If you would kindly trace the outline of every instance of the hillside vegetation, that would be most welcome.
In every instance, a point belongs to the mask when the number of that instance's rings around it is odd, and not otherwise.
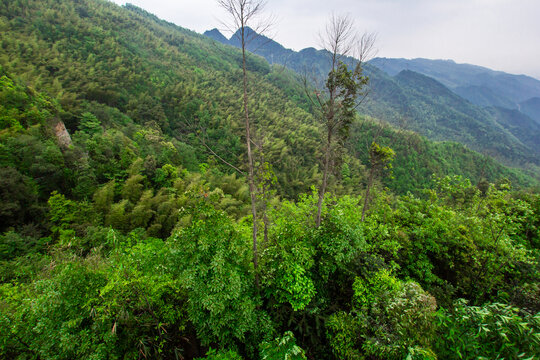
[[[433,142],[420,135],[365,115],[355,117],[347,141],[337,144],[328,191],[323,200],[320,226],[316,226],[323,134],[321,123],[297,74],[253,54],[248,57],[250,105],[255,133],[258,219],[251,216],[242,124],[241,52],[166,22],[130,4],[122,8],[104,0],[15,0],[0,3],[0,359],[267,359],[407,359],[536,358],[540,356],[540,198],[535,178],[453,142]],[[497,114],[508,133],[519,133],[522,123],[502,122],[511,116],[500,110]],[[255,221],[259,226],[259,249],[252,251],[251,228]]]
[[[431,140],[459,142],[474,150],[493,157],[510,166],[528,169],[539,177],[540,145],[529,141],[530,137],[540,136],[540,131],[526,126],[513,132],[504,124],[513,120],[514,113],[506,113],[504,120],[499,116],[493,116],[489,109],[485,111],[484,106],[516,109],[518,102],[534,95],[540,95],[540,81],[524,76],[517,76],[493,71],[482,67],[437,60],[418,59],[412,60],[375,58],[364,65],[364,72],[370,79],[370,91],[359,112],[387,121],[397,127],[418,132]],[[329,55],[323,50],[309,48],[295,52],[264,36],[258,36],[249,28],[247,34],[252,34],[253,40],[247,45],[250,50],[266,58],[268,62],[284,65],[310,80],[323,81],[329,70]],[[216,28],[204,34],[218,42],[239,47],[238,34],[234,34],[227,40]],[[354,59],[348,58],[345,62],[352,64]],[[528,113],[515,114],[522,117]],[[523,109],[532,108],[524,104]]]

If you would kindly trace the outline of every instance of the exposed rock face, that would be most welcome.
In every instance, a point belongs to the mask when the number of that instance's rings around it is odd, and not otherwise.
[[[66,128],[64,123],[60,120],[58,120],[56,124],[53,127],[59,146],[63,149],[66,149],[72,145],[72,140],[69,133]]]

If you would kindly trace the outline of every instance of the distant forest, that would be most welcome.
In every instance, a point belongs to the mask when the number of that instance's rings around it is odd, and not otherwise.
[[[118,6],[106,0],[14,0],[0,3],[0,346],[1,359],[266,359],[535,359],[540,357],[540,193],[537,170],[525,142],[507,129],[487,133],[501,136],[493,157],[476,152],[458,141],[440,141],[397,126],[391,117],[399,114],[376,96],[357,107],[356,100],[377,76],[369,64],[336,61],[326,74],[324,84],[307,84],[297,72],[253,55],[164,21],[132,5]],[[432,83],[416,74],[401,74],[402,81]],[[414,114],[430,114],[425,97]],[[420,98],[403,85],[408,100]],[[247,143],[253,150],[252,165],[248,158]],[[514,158],[519,168],[505,166]],[[246,136],[246,118],[252,133]]]

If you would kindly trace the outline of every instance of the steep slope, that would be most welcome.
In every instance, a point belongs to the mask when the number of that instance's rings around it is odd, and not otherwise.
[[[494,117],[497,122],[523,142],[523,144],[527,146],[537,154],[540,153],[540,124],[536,122],[528,116],[519,111],[497,107],[493,107],[487,109]]]
[[[457,92],[473,103],[484,106],[485,101],[489,101],[488,105],[499,106],[509,102],[512,104],[510,108],[516,107],[518,103],[535,96],[540,96],[540,80],[524,75],[514,75],[470,64],[458,64],[451,60],[410,59],[376,58],[369,62],[393,76],[403,70],[411,70],[434,78],[453,90],[460,88]],[[496,94],[496,98],[489,96],[490,93]],[[467,88],[472,86],[476,88],[463,91]],[[484,96],[477,96],[480,91]]]
[[[47,1],[27,0],[24,7],[8,3],[0,4],[3,34],[0,64],[11,74],[56,99],[63,110],[60,115],[70,133],[80,130],[84,120],[96,123],[106,129],[118,129],[123,135],[111,140],[120,149],[120,142],[154,143],[155,150],[140,153],[148,167],[163,166],[170,162],[194,172],[205,168],[207,162],[230,174],[233,170],[221,164],[206,146],[229,162],[241,167],[243,162],[241,111],[241,59],[239,51],[159,19],[134,6],[119,7],[106,1],[96,0],[78,1],[75,6],[69,0]],[[280,195],[291,198],[319,183],[320,131],[318,121],[312,116],[299,76],[281,68],[272,68],[263,58],[250,55],[248,65],[250,72],[252,112],[257,134],[257,143],[264,148],[265,160],[271,163],[278,179],[277,190]],[[93,181],[94,186],[113,180],[124,182],[130,174],[118,164],[127,164],[134,159],[132,146],[127,146],[111,158],[101,154],[103,165],[96,160],[92,165],[99,168]],[[522,175],[515,176],[500,166],[489,180],[493,181],[502,176],[511,177],[514,182],[526,185],[534,181]],[[326,55],[322,52],[307,48],[297,64],[307,63],[316,56],[320,64]],[[413,191],[424,175],[405,167],[402,173],[409,173],[417,179],[404,184],[401,188]],[[349,163],[356,178],[364,176],[361,164],[349,155]],[[473,170],[464,165],[456,174],[468,175]],[[361,191],[356,182],[343,191]],[[430,166],[425,172],[436,173],[441,170]],[[452,153],[445,153],[444,157],[452,157]]]
[[[197,158],[183,165],[190,169],[197,169],[198,163],[206,161],[209,154],[196,136],[198,131],[205,135],[215,151],[228,161],[238,165],[242,164],[241,126],[240,117],[241,53],[231,48],[214,44],[205,37],[160,20],[136,7],[128,6],[121,8],[107,1],[80,1],[75,8],[70,1],[28,1],[25,8],[5,3],[0,6],[0,14],[4,22],[3,47],[0,62],[9,72],[57,98],[65,110],[64,120],[69,131],[77,130],[81,113],[92,108],[94,102],[116,109],[132,118],[136,123],[158,128],[166,134],[179,139]],[[288,99],[284,88],[271,83],[269,63],[258,57],[250,57],[248,63],[253,89],[251,93],[253,117],[257,127],[266,129],[259,134],[258,141],[267,141],[270,160],[279,155],[283,161],[275,161],[275,170],[280,176],[281,192],[292,196],[314,184],[317,176],[318,131],[310,114]]]
[[[397,126],[416,131],[432,140],[443,141],[456,141],[466,145],[473,149],[490,155],[509,165],[534,168],[540,164],[540,154],[537,148],[530,148],[528,140],[519,138],[526,133],[522,131],[510,132],[496,121],[490,113],[458,96],[441,83],[432,78],[413,71],[393,72],[404,65],[402,63],[390,62],[388,71],[395,76],[390,76],[372,64],[379,64],[380,58],[364,65],[364,72],[370,79],[369,94],[359,111],[368,115],[385,120]],[[270,61],[279,63],[314,81],[323,81],[329,69],[329,57],[325,51],[308,48],[298,52],[290,50],[263,36],[257,38],[250,29],[254,42],[249,47],[252,51]],[[480,97],[502,106],[514,103],[503,96],[494,94],[489,97],[490,88],[482,88]],[[449,74],[444,80],[448,86],[460,84],[462,74]],[[472,76],[481,72],[483,68],[472,66],[459,67],[463,73]],[[213,30],[214,34],[227,44],[238,46],[234,35],[226,42]],[[436,74],[444,70],[444,66],[435,61],[433,72]],[[422,60],[418,62],[425,67],[433,63]],[[344,62],[352,62],[351,58],[345,58]]]
[[[368,163],[369,145],[369,139],[375,139],[379,143],[395,150],[396,154],[393,166],[393,176],[384,178],[383,183],[390,188],[399,193],[407,193],[412,188],[429,188],[432,180],[432,175],[441,176],[460,174],[469,179],[473,184],[477,184],[484,179],[498,178],[502,174],[513,182],[528,182],[520,170],[506,168],[491,157],[479,154],[456,142],[433,142],[413,131],[397,130],[390,126],[364,119],[365,120],[354,124],[351,129],[351,137],[348,143],[348,149],[364,163]],[[534,185],[534,181],[528,183]]]
[[[452,139],[470,146],[474,149],[483,151],[494,156],[504,155],[514,161],[522,158],[533,162],[535,157],[528,154],[529,148],[523,145],[517,137],[500,126],[485,111],[474,106],[460,97],[454,94],[447,88],[431,78],[409,70],[404,70],[394,77],[397,83],[403,87],[407,96],[411,99],[408,103],[413,104],[407,110],[414,114],[413,118],[422,118],[426,120],[421,125],[421,131],[427,133],[428,137],[440,140]],[[517,155],[513,160],[511,154]],[[533,149],[539,154],[538,149]]]
[[[520,104],[520,111],[527,115],[537,122],[540,123],[540,97],[535,97],[530,99],[529,99],[521,103]]]
[[[471,85],[469,86],[460,86],[453,89],[454,92],[463,98],[468,100],[474,104],[478,105],[482,107],[494,106],[512,109],[516,108],[516,104],[507,98],[496,93],[488,87],[484,86]]]

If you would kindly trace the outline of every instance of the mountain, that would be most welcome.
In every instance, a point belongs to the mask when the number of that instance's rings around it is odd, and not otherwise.
[[[492,113],[468,101],[448,88],[463,83],[460,76],[480,74],[484,68],[473,66],[458,67],[462,72],[457,74],[451,73],[445,77],[439,76],[442,82],[435,78],[410,70],[396,71],[404,65],[398,62],[384,62],[388,74],[376,67],[385,59],[378,58],[364,65],[364,72],[370,79],[369,95],[360,108],[360,112],[373,117],[385,120],[397,126],[416,131],[435,141],[456,141],[496,158],[509,165],[535,168],[540,165],[540,145],[530,143],[527,131],[511,131],[497,122]],[[309,48],[296,52],[285,48],[274,41],[263,36],[258,37],[250,28],[249,33],[254,40],[247,46],[250,50],[271,62],[283,65],[316,81],[322,81],[329,70],[329,57],[325,51]],[[496,103],[499,107],[514,106],[513,102],[487,88],[459,88],[486,104]],[[417,67],[431,65],[434,75],[445,70],[444,64],[454,62],[432,62],[420,58]],[[223,43],[238,47],[235,34],[229,40],[219,37]],[[345,58],[344,62],[352,62],[351,58]]]
[[[488,87],[484,86],[471,85],[469,86],[460,86],[453,89],[454,92],[463,98],[468,100],[474,104],[478,105],[482,107],[486,107],[493,106],[506,108],[510,109],[514,109],[517,107],[516,104],[509,99],[503,96],[496,93]]]
[[[118,153],[95,152],[92,144],[80,144],[81,138],[75,136],[74,141],[80,154],[89,153],[88,187],[78,193],[88,197],[96,187],[112,180],[124,181],[129,173],[125,166],[138,156],[159,169],[169,163],[196,172],[202,162],[216,162],[221,171],[230,172],[229,168],[217,160],[205,145],[228,162],[241,166],[243,159],[241,110],[241,53],[236,49],[162,20],[132,5],[121,8],[107,1],[83,1],[74,6],[68,1],[27,1],[24,7],[1,4],[0,14],[5,20],[0,64],[5,72],[53,98],[62,108],[59,115],[69,133],[75,135],[85,126],[81,122],[97,123],[107,131],[121,131],[116,143],[102,146]],[[319,179],[320,139],[320,126],[306,97],[301,78],[292,72],[279,67],[271,67],[267,61],[257,56],[250,56],[247,63],[250,70],[254,119],[269,162],[277,176],[277,190],[280,195],[291,198],[317,184]],[[263,39],[262,44],[297,68],[308,67],[324,72],[325,52],[307,48],[298,54]],[[489,181],[505,175],[517,183],[532,184],[531,178],[495,165]],[[412,178],[399,186],[405,191],[415,191],[415,183],[425,182],[425,176],[405,167],[402,173],[410,173]],[[483,175],[472,166],[451,169],[478,182]],[[405,93],[405,79],[400,83],[371,66],[370,71]],[[362,168],[354,151],[344,157],[358,177],[362,177]],[[120,147],[120,141],[130,143],[136,140],[137,145],[154,143],[155,150],[137,150],[135,145]],[[470,157],[483,162],[483,156],[467,150]],[[427,172],[438,174],[442,169],[429,166]],[[449,159],[454,157],[448,147],[442,156]],[[159,144],[169,144],[167,150]]]
[[[483,106],[501,106],[511,108],[516,108],[517,104],[532,97],[540,96],[540,80],[524,75],[514,75],[499,71],[495,71],[484,67],[467,64],[458,64],[451,60],[410,59],[376,58],[369,62],[392,76],[403,70],[412,70],[431,77],[441,82],[446,86],[475,104]]]
[[[364,114],[355,114],[348,141],[334,144],[328,193],[317,207],[324,128],[306,93],[302,77],[283,66],[272,66],[259,55],[250,54],[247,61],[238,49],[166,22],[132,5],[118,6],[107,0],[15,0],[0,2],[0,350],[0,359],[158,359],[248,359],[379,359],[538,358],[539,301],[540,194],[531,187],[540,183],[525,171],[510,168],[457,142],[438,142]],[[373,66],[369,68],[382,85],[375,110],[402,113],[443,121],[433,128],[452,132],[452,122],[473,121],[478,109],[435,80],[410,70],[391,77]],[[243,101],[246,62],[257,190],[254,197],[247,184]],[[527,126],[531,136],[535,124],[515,114],[502,112],[492,115],[505,136],[526,136],[519,131]],[[297,61],[323,60],[325,53],[308,48]],[[403,102],[395,104],[396,97],[381,90],[395,90]],[[492,134],[491,123],[472,124],[485,127]],[[325,70],[321,61],[311,68]],[[320,208],[320,227],[314,220]],[[251,213],[254,198],[258,215]],[[429,111],[443,111],[441,118]]]
[[[538,149],[540,146],[540,124],[521,112],[517,110],[495,107],[491,107],[487,109],[494,117],[497,122],[506,129],[523,142],[523,144],[533,149]]]
[[[537,122],[540,123],[540,97],[536,97],[529,99],[519,104],[520,111],[533,119]]]
[[[507,163],[538,164],[537,158],[540,153],[539,145],[522,140],[521,136],[527,137],[526,132],[518,133],[513,133],[499,124],[490,112],[476,106],[455,94],[442,84],[431,78],[409,70],[405,70],[390,78],[379,76],[372,85],[373,90],[365,105],[368,112],[382,119],[393,119],[394,124],[401,120],[403,127],[419,132],[434,140],[451,140],[466,144],[472,148],[500,159],[504,159]]]
[[[224,44],[228,42],[227,38],[217,29],[215,27],[214,29],[206,31],[203,35],[208,37],[214,40]]]

